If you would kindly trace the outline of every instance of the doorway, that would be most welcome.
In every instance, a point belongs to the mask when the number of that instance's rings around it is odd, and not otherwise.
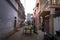
[[[44,17],[44,21],[43,19],[44,23],[44,31],[47,33],[49,33],[49,15],[48,17]]]

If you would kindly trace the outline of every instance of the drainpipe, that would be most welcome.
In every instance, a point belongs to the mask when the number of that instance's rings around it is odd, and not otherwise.
[[[16,24],[16,17],[14,17],[14,31],[17,31]]]

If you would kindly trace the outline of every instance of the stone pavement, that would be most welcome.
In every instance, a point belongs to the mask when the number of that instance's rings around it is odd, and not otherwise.
[[[38,31],[38,34],[31,33],[33,34],[29,35],[31,34],[24,34],[23,29],[22,27],[21,30],[17,32],[13,35],[6,39],[7,40],[43,40],[44,36],[44,33],[42,31]]]

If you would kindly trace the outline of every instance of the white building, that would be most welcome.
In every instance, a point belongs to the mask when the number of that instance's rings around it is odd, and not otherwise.
[[[32,18],[33,14],[28,13],[27,16],[27,21],[31,21],[32,23]]]

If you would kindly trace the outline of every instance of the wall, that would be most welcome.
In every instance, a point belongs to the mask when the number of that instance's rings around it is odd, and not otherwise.
[[[16,16],[18,21],[18,16],[17,13],[11,5],[5,0],[0,0],[0,38],[3,37],[4,37],[10,32],[14,29],[14,16],[15,18]],[[17,8],[18,4],[17,6],[16,2],[13,1],[13,3],[15,3],[14,6],[15,4]]]

